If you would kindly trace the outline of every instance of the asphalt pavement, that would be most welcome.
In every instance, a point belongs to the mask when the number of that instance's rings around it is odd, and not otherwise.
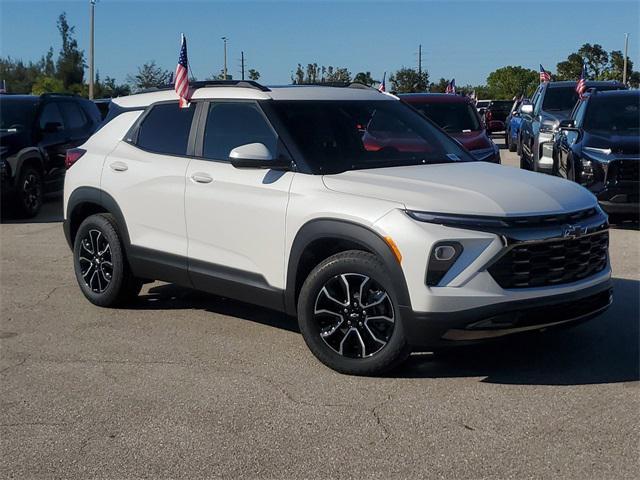
[[[382,378],[363,378],[340,375],[319,364],[307,349],[293,320],[271,311],[161,283],[146,285],[137,304],[125,309],[103,309],[90,305],[78,290],[61,225],[61,200],[55,197],[35,220],[24,223],[5,218],[0,228],[0,471],[3,478],[127,479],[268,478],[500,478],[636,479],[640,476],[639,314],[640,246],[637,222],[617,224],[610,233],[615,295],[614,305],[603,315],[579,327],[435,355],[414,355],[404,366]],[[517,166],[516,156],[502,149],[503,163]]]

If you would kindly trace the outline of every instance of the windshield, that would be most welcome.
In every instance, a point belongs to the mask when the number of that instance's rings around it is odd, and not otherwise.
[[[375,101],[277,101],[272,103],[276,112],[312,169],[313,173],[320,174],[338,173],[349,170],[474,160],[455,141],[438,130],[422,116],[400,101],[379,100]]]
[[[512,101],[492,101],[490,105],[489,106],[490,109],[495,110],[509,111],[510,110],[513,103]]]
[[[476,104],[476,108],[484,108],[488,106],[490,102],[491,101],[478,101]]]
[[[424,103],[414,103],[412,106],[423,113],[434,122],[443,129],[448,132],[456,133],[481,130],[480,122],[477,113],[476,109],[467,103],[434,103],[430,104]]]
[[[546,111],[559,111],[572,110],[578,100],[578,95],[575,89],[575,85],[566,87],[548,88],[543,101],[542,109]],[[597,87],[588,87],[589,89],[593,88],[598,91],[616,90],[621,87],[614,85],[602,85]]]
[[[3,98],[0,102],[0,131],[4,132],[19,131],[30,128],[33,122],[35,107],[35,102],[23,101],[19,101],[15,99],[7,98]]]
[[[638,134],[640,130],[640,114],[639,110],[640,102],[640,95],[625,95],[617,97],[591,98],[584,122],[584,129],[590,131],[594,131],[614,132],[622,134]]]

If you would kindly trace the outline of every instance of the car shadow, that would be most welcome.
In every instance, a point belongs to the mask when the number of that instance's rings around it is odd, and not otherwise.
[[[535,333],[472,346],[457,347],[431,354],[414,354],[400,367],[386,376],[396,378],[438,378],[483,377],[483,382],[491,383],[529,385],[580,385],[640,381],[640,314],[639,307],[640,281],[615,278],[613,282],[614,290],[614,303],[605,313],[590,321],[572,328],[558,329],[542,333]],[[169,284],[151,287],[147,294],[141,295],[131,309],[169,310],[174,309],[200,309],[214,313],[242,319],[298,333],[297,321],[285,314],[229,299]]]
[[[61,193],[46,195],[40,212],[33,218],[22,218],[9,203],[3,202],[0,212],[0,224],[14,224],[37,223],[55,223],[63,221],[63,198]]]

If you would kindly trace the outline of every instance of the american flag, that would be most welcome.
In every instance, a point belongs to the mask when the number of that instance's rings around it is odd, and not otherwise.
[[[452,79],[448,84],[446,88],[445,93],[450,94],[456,94],[456,92],[455,79]]]
[[[582,98],[584,93],[587,89],[586,85],[585,72],[585,66],[583,63],[580,78],[577,83],[576,88],[576,93],[577,91],[579,97]]]
[[[540,82],[549,82],[551,79],[550,73],[548,72],[543,68],[541,64],[540,65]]]
[[[382,81],[381,82],[378,88],[378,91],[383,92],[383,93],[386,92],[386,72],[384,72]]]
[[[185,108],[189,106],[188,96],[189,92],[188,60],[186,38],[182,33],[181,40],[181,46],[179,58],[174,79],[175,80],[174,89],[180,98],[179,102],[180,108]]]

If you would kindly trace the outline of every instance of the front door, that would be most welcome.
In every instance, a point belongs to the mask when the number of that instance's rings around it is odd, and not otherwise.
[[[200,129],[202,139],[196,150],[199,156],[190,162],[186,177],[186,192],[185,203],[188,240],[189,269],[194,287],[216,292],[220,287],[231,289],[237,284],[238,292],[228,292],[228,296],[247,300],[242,292],[252,291],[259,297],[265,290],[284,290],[284,260],[285,222],[290,186],[294,173],[262,169],[237,169],[228,162],[230,151],[237,146],[253,143],[263,143],[275,156],[281,153],[278,138],[256,101],[211,101],[203,112]],[[269,304],[268,299],[252,298],[255,303]]]

